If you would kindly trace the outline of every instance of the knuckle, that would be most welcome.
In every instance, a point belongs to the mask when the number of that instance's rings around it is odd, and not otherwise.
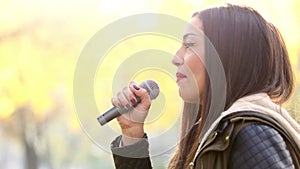
[[[124,87],[122,90],[123,93],[126,93],[128,88],[129,87]]]
[[[118,98],[114,97],[112,97],[111,101],[114,106],[119,106],[120,102],[119,102]]]
[[[111,99],[111,102],[114,106],[115,104],[115,100],[113,96]]]

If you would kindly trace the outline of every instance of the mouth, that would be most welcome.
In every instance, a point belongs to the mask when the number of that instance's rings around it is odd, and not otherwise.
[[[182,80],[183,79],[187,78],[187,76],[179,72],[177,72],[176,75],[177,79],[176,82],[178,82]]]

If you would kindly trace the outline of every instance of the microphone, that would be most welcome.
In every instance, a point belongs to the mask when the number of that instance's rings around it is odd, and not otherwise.
[[[101,125],[102,126],[104,125],[113,119],[123,114],[128,112],[128,111],[133,109],[133,107],[134,107],[141,102],[141,100],[138,96],[137,99],[137,103],[132,107],[128,110],[124,108],[119,108],[115,106],[108,110],[103,114],[97,118],[98,121]],[[150,95],[151,100],[155,99],[159,94],[160,90],[158,85],[155,81],[151,80],[144,80],[139,86],[142,88],[146,89],[148,94]]]

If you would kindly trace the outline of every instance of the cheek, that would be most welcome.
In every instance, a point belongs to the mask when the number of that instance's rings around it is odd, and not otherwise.
[[[203,93],[205,82],[205,67],[203,63],[199,57],[200,56],[194,55],[190,58],[190,59],[187,64],[191,71],[193,75],[194,79],[194,83],[198,84],[197,85],[198,90],[200,94]]]

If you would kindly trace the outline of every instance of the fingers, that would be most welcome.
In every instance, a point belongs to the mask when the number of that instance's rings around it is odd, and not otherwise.
[[[139,101],[143,104],[138,104],[143,108],[140,110],[145,110],[145,111],[149,109],[151,104],[151,100],[149,94],[148,94],[146,89],[140,87],[135,83],[131,83],[129,86],[131,90],[140,100]]]
[[[113,105],[118,107],[127,109],[128,110],[132,109],[138,102],[138,100],[135,95],[133,91],[131,90],[130,86],[126,86],[128,87],[125,87],[113,97],[111,101]],[[134,84],[134,82],[130,83],[133,84]],[[136,83],[135,85],[137,85]]]
[[[131,82],[128,86],[124,88],[119,92],[112,98],[112,104],[115,106],[129,110],[127,113],[122,114],[122,116],[117,117],[117,119],[122,129],[123,130],[129,128],[139,127],[143,125],[144,122],[150,108],[151,104],[151,100],[149,94],[148,94],[146,89],[140,87],[138,83],[134,82]]]

